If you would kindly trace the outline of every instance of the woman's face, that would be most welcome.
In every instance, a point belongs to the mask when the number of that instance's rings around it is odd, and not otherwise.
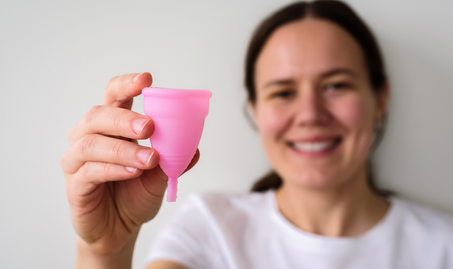
[[[387,101],[387,91],[379,98],[373,93],[365,64],[362,49],[352,36],[339,26],[326,20],[309,18],[279,27],[270,37],[264,46],[257,60],[255,68],[256,102],[252,104],[253,116],[259,132],[264,149],[274,169],[284,179],[284,184],[288,184],[317,189],[333,188],[338,187],[358,177],[364,171],[365,163],[373,138],[373,130],[385,110]]]

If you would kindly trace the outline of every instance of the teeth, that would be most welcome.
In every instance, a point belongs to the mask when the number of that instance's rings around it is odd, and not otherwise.
[[[323,142],[303,143],[292,143],[292,147],[296,149],[297,150],[309,152],[316,152],[324,150],[332,146],[334,146],[333,145],[335,141],[333,140],[331,141]]]

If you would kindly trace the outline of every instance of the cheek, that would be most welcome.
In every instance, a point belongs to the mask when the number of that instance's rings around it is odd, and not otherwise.
[[[375,107],[375,103],[367,98],[361,98],[358,96],[352,96],[340,104],[334,107],[336,117],[349,131],[356,132],[360,133],[365,132],[372,130],[373,124],[373,118]]]
[[[279,139],[284,131],[290,120],[290,116],[286,109],[279,109],[274,107],[270,106],[265,106],[259,107],[256,112],[255,122],[258,128],[259,133],[263,140],[269,141],[275,141]]]
[[[342,105],[335,108],[335,114],[337,119],[346,130],[347,134],[346,139],[353,151],[360,151],[362,156],[367,154],[372,141],[373,133],[373,123],[375,104],[372,99],[362,98],[355,96],[346,100]]]

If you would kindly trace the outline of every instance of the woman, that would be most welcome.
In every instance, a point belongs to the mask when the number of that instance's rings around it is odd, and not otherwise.
[[[149,257],[149,268],[453,268],[453,222],[451,218],[390,196],[378,190],[372,182],[367,163],[368,157],[382,129],[389,97],[389,88],[379,50],[369,30],[345,4],[335,1],[316,1],[312,3],[295,3],[274,14],[261,24],[250,43],[246,65],[246,85],[248,89],[250,109],[265,151],[275,171],[254,186],[255,193],[246,195],[206,194],[192,197],[158,238]],[[134,244],[142,224],[154,218],[160,207],[168,179],[158,165],[158,153],[149,148],[134,143],[136,139],[147,139],[153,132],[152,119],[130,111],[133,97],[139,95],[142,88],[151,85],[153,79],[148,72],[113,78],[107,85],[103,106],[96,106],[69,132],[70,148],[61,161],[67,180],[67,194],[70,205],[72,222],[77,234],[77,268],[130,268]],[[197,152],[187,170],[194,166],[200,156]]]

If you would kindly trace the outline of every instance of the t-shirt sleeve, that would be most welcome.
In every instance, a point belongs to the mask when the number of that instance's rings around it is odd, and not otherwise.
[[[215,259],[215,244],[214,233],[212,225],[212,220],[206,212],[203,200],[200,195],[191,195],[178,211],[167,226],[158,234],[156,239],[153,243],[145,261],[147,265],[154,261],[161,260],[169,260],[191,269],[200,268],[215,268],[213,264]]]

